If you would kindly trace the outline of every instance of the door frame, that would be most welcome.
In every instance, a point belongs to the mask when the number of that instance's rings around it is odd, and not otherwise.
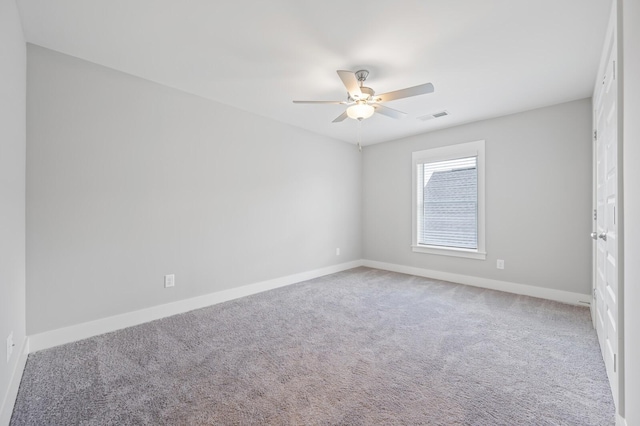
[[[616,221],[618,225],[617,254],[617,284],[618,298],[617,303],[618,313],[616,318],[618,339],[617,367],[616,371],[618,384],[617,394],[618,398],[616,410],[618,417],[624,418],[625,408],[625,390],[624,321],[624,230],[623,169],[623,119],[622,68],[622,13],[621,0],[612,0],[611,12],[607,31],[603,46],[592,97],[592,189],[592,230],[597,231],[597,225],[594,216],[594,212],[597,208],[597,162],[596,119],[597,115],[595,105],[596,94],[607,66],[605,62],[606,50],[612,36],[616,38],[616,54],[617,60],[615,65],[616,71],[615,85],[617,93],[616,99],[617,119],[617,157],[616,161],[617,177],[616,187],[617,195]],[[596,314],[597,304],[595,300],[597,273],[597,242],[592,242],[592,295],[591,312],[593,325],[596,330]]]

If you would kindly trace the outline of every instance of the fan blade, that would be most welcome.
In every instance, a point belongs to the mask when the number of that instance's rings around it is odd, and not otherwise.
[[[375,97],[378,102],[386,102],[394,100],[430,93],[434,92],[434,86],[430,83],[420,85],[416,86],[382,94],[380,95],[376,95]]]
[[[349,94],[353,98],[358,98],[362,95],[358,81],[355,75],[352,71],[338,70],[337,72],[339,76],[346,88]]]
[[[341,122],[347,118],[348,118],[347,112],[346,111],[342,113],[342,114],[332,121],[333,123],[340,122]]]
[[[403,112],[377,104],[373,104],[372,106],[374,107],[376,113],[381,113],[379,114],[385,115],[392,118],[399,119],[403,118],[407,116],[407,114]]]
[[[347,102],[345,101],[306,101],[294,100],[293,103],[302,104],[347,104]]]

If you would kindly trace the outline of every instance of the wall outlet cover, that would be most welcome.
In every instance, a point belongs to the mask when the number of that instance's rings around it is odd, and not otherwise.
[[[171,275],[165,275],[164,280],[164,284],[165,288],[174,287],[175,285],[175,275],[173,274],[169,274]]]

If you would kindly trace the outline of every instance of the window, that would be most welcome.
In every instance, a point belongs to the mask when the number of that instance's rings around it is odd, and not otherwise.
[[[486,259],[484,235],[484,141],[473,142],[426,150],[413,153],[413,251],[418,252],[481,259]]]

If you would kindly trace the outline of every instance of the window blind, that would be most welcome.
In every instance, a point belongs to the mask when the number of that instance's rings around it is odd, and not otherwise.
[[[419,188],[422,188],[422,205],[420,209],[420,230],[418,234],[418,244],[470,249],[478,249],[478,234],[477,230],[478,212],[478,197],[477,156],[428,163],[418,164]]]

